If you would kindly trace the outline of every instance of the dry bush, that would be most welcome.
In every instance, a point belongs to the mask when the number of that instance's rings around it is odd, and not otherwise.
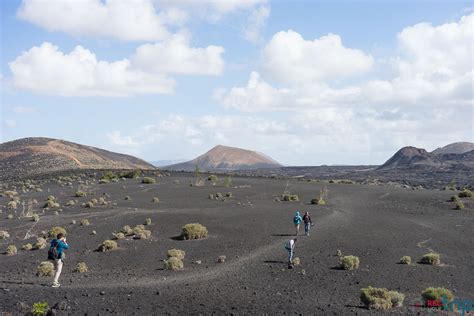
[[[226,256],[224,255],[222,255],[218,257],[217,262],[220,263],[225,263],[226,259]]]
[[[22,250],[31,250],[33,247],[34,246],[30,243],[26,243],[28,244],[24,244],[22,247]]]
[[[36,275],[39,276],[53,276],[54,274],[54,266],[52,262],[48,261],[44,261],[40,263],[41,264],[37,267],[37,271]]]
[[[438,265],[441,263],[440,260],[440,255],[436,253],[431,252],[424,255],[423,256],[420,260],[420,263],[425,264],[434,265]]]
[[[295,259],[294,257],[291,263],[296,266],[299,265],[300,265],[300,259],[299,257],[295,257]]]
[[[84,273],[88,272],[88,268],[85,262],[79,262],[76,266],[74,270],[74,272],[80,273]]]
[[[299,201],[299,197],[298,195],[290,194],[283,194],[282,196],[282,200],[285,201]]]
[[[120,240],[121,240],[125,238],[125,234],[121,232],[117,232],[119,233],[114,234],[115,239]]]
[[[110,240],[106,240],[99,246],[98,251],[104,252],[118,249],[118,245],[116,241]]]
[[[67,206],[72,206],[76,205],[76,201],[72,200],[71,200],[67,202],[66,205]]]
[[[164,261],[164,268],[167,270],[171,270],[175,271],[182,270],[184,267],[183,261],[178,258],[174,257],[170,257],[170,258]]]
[[[151,231],[149,230],[140,230],[134,234],[134,239],[149,239],[151,236]]]
[[[9,256],[16,255],[17,253],[17,247],[14,245],[9,245],[6,250],[6,254]]]
[[[0,239],[6,239],[10,237],[10,235],[7,231],[3,230],[0,230]]]
[[[449,302],[453,301],[454,297],[454,296],[451,291],[445,288],[440,287],[434,288],[436,287],[430,287],[425,289],[422,293],[422,298],[425,302],[430,301],[438,301],[442,299],[444,296],[444,299],[448,302]]]
[[[14,200],[10,201],[9,201],[7,205],[7,206],[9,210],[13,210],[17,209],[18,205],[18,203]]]
[[[218,177],[215,175],[209,175],[208,177],[208,181],[210,181],[214,183],[218,181]]]
[[[80,221],[80,225],[82,226],[86,226],[90,225],[90,223],[88,219],[83,219]]]
[[[369,309],[381,310],[385,310],[389,309],[393,307],[398,307],[402,306],[405,296],[404,294],[394,291],[389,291],[385,288],[374,288],[370,286],[367,288],[361,288],[360,298],[361,302]]]
[[[152,223],[152,222],[151,218],[147,218],[146,220],[145,218],[145,222],[144,225],[151,225]]]
[[[402,264],[410,265],[411,263],[411,257],[409,256],[404,256],[400,259],[399,263]]]
[[[38,237],[35,244],[34,244],[32,249],[35,250],[42,249],[46,248],[47,244],[46,238]]]
[[[58,208],[60,207],[60,204],[56,202],[54,201],[56,200],[47,200],[44,206],[42,207],[45,208],[51,209]]]
[[[457,196],[451,196],[450,201],[452,202],[456,202],[460,201],[460,198]]]
[[[464,203],[460,200],[456,202],[456,204],[455,209],[460,210],[465,208]]]
[[[153,197],[152,201],[150,202],[156,203],[160,202],[159,198],[157,197]]]
[[[185,251],[177,249],[170,249],[169,251],[168,249],[167,256],[168,258],[175,257],[181,260],[183,260],[185,256]]]
[[[35,214],[32,215],[32,220],[35,222],[39,222],[40,218],[40,216],[39,215],[35,213]]]
[[[87,194],[83,191],[79,191],[81,190],[77,191],[75,194],[75,197],[85,197]]]
[[[457,195],[461,198],[472,198],[474,195],[474,193],[470,190],[466,188],[464,189]]]
[[[230,198],[234,197],[233,196],[231,192],[227,192],[225,195],[225,197]]]
[[[120,232],[121,232],[127,236],[133,235],[134,233],[133,229],[128,225],[124,225],[126,226],[123,226]]]
[[[65,237],[67,233],[65,229],[61,227],[57,226],[54,227],[52,227],[48,232],[48,237],[52,238],[56,238],[56,236],[60,233],[62,233]]]
[[[208,233],[208,232],[207,228],[202,225],[198,223],[191,223],[183,226],[182,229],[181,237],[186,240],[201,239],[207,237]]]
[[[342,257],[342,253],[341,250],[337,249],[339,250],[337,250],[335,255],[339,257]]]
[[[17,192],[12,190],[7,190],[9,191],[4,191],[2,195],[3,196],[5,196],[11,199],[17,195],[19,194]]]
[[[348,256],[344,256],[340,258],[340,268],[344,270],[351,270],[358,269],[359,267],[360,262],[358,257],[356,256],[350,255]]]
[[[157,181],[153,178],[149,177],[145,177],[142,179],[142,183],[145,184],[155,184],[156,182]]]

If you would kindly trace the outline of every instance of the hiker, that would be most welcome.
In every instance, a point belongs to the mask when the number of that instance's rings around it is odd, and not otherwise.
[[[58,282],[62,269],[63,265],[63,261],[65,257],[64,250],[68,249],[69,245],[67,244],[65,235],[62,233],[58,233],[56,238],[51,241],[50,247],[48,251],[48,260],[53,260],[54,262],[56,272],[55,273],[53,282],[52,287],[60,287],[59,280]]]
[[[301,217],[299,212],[297,211],[295,214],[294,219],[293,217],[293,222],[295,226],[296,232],[296,236],[298,236],[298,235],[300,224],[302,221],[302,217]]]
[[[291,269],[293,268],[293,264],[292,262],[294,254],[295,247],[296,241],[297,243],[297,238],[289,240],[286,244],[285,247],[285,248],[288,252],[288,268]]]
[[[304,235],[309,236],[310,227],[314,225],[313,224],[311,218],[309,214],[309,212],[305,212],[305,216],[304,214],[303,218],[305,233],[306,234]]]

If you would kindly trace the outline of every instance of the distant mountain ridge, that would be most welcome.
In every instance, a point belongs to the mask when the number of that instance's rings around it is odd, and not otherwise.
[[[17,176],[26,176],[56,171],[83,169],[155,169],[154,166],[143,160],[129,155],[121,154],[93,147],[57,139],[38,137],[30,137],[16,140],[0,144],[0,170],[1,178],[5,178]]]
[[[462,142],[458,143],[454,143],[437,149],[431,152],[427,152],[425,149],[408,146],[402,148],[398,151],[382,165],[378,169],[378,170],[402,168],[413,168],[417,167],[430,168],[437,170],[453,168],[474,168],[474,143]]]
[[[254,151],[239,148],[220,145],[217,145],[206,153],[190,161],[171,165],[163,167],[164,169],[171,170],[194,171],[197,165],[201,171],[219,171],[248,170],[281,167],[281,164],[264,154]]]

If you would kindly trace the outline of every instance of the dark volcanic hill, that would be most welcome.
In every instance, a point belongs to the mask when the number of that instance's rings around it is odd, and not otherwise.
[[[112,152],[97,148],[56,139],[46,138],[34,137],[32,138],[25,138],[0,144],[0,178],[5,179],[21,176],[27,176],[54,171],[81,169],[154,169],[154,166],[138,158],[131,156]]]
[[[437,149],[431,152],[431,153],[435,155],[454,154],[463,154],[474,150],[474,143],[466,142],[456,142],[443,147]]]
[[[190,161],[182,163],[171,165],[163,168],[169,170],[175,170],[194,171],[197,165],[201,171],[219,171],[248,170],[267,168],[273,168],[282,167],[279,163],[264,154],[254,151],[238,148],[219,145],[202,155]]]
[[[381,166],[380,165],[379,169],[383,169],[402,168],[411,167],[416,165],[435,166],[439,165],[440,161],[433,155],[428,152],[424,149],[408,146],[404,147],[398,151],[388,160]]]

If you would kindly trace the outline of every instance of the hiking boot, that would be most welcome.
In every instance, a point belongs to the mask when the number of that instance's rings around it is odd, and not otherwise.
[[[59,283],[53,283],[52,286],[53,288],[57,288],[61,286],[60,285]]]

